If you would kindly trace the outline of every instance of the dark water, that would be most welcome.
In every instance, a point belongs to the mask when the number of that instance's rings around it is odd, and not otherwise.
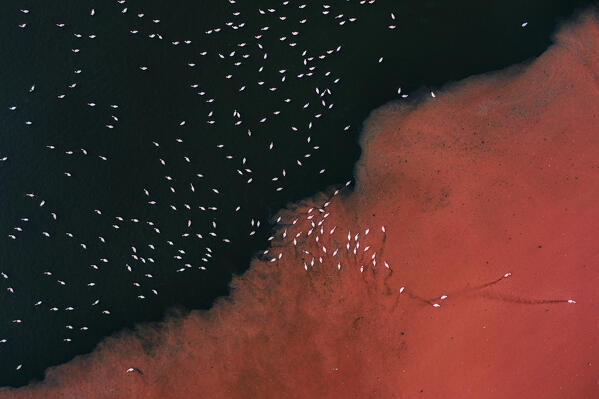
[[[7,157],[0,165],[0,269],[8,278],[0,278],[0,340],[0,385],[18,386],[42,377],[45,369],[92,350],[103,337],[139,322],[161,319],[170,307],[208,308],[217,296],[226,295],[231,275],[245,271],[252,256],[266,248],[273,215],[288,203],[351,179],[353,165],[360,155],[356,140],[362,122],[371,110],[397,97],[398,87],[411,98],[470,75],[498,69],[539,55],[548,45],[555,27],[588,1],[504,1],[500,2],[448,1],[334,1],[328,9],[314,2],[300,9],[301,2],[229,1],[134,1],[37,1],[2,2],[0,29],[0,158]]]

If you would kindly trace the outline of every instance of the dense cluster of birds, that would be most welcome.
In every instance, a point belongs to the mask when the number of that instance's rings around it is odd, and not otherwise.
[[[201,273],[219,265],[216,248],[229,245],[234,252],[236,243],[271,225],[267,222],[243,213],[249,191],[278,193],[287,189],[290,175],[303,179],[302,168],[309,163],[321,162],[317,174],[326,174],[329,161],[317,160],[322,138],[312,135],[314,125],[322,124],[347,134],[353,127],[343,119],[327,120],[328,115],[348,99],[336,94],[338,87],[352,83],[343,81],[343,70],[332,69],[346,58],[343,29],[359,29],[361,14],[376,6],[375,0],[349,1],[342,5],[311,4],[288,0],[271,7],[254,6],[252,19],[239,9],[235,0],[227,0],[227,13],[199,37],[176,37],[159,16],[145,12],[142,5],[119,1],[89,9],[83,21],[55,20],[49,35],[60,37],[58,51],[71,54],[60,70],[70,69],[64,82],[51,75],[52,84],[34,77],[8,107],[14,119],[26,127],[22,134],[44,121],[29,104],[37,95],[42,103],[63,103],[64,119],[86,107],[94,134],[105,137],[100,141],[68,140],[57,134],[44,135],[43,156],[53,161],[53,168],[36,172],[47,173],[50,186],[21,192],[22,204],[15,208],[13,226],[6,226],[7,251],[18,252],[33,242],[37,252],[28,254],[32,258],[44,257],[44,247],[60,251],[61,257],[28,265],[39,277],[25,284],[2,264],[3,304],[8,295],[42,312],[62,314],[61,320],[68,320],[57,335],[63,344],[70,344],[92,328],[87,321],[110,316],[115,311],[111,293],[134,296],[141,306],[160,294],[171,273]],[[94,98],[94,91],[99,89],[96,77],[101,46],[118,46],[118,42],[86,27],[100,17],[123,18],[127,31],[110,33],[137,38],[139,46],[160,41],[163,53],[158,63],[152,56],[124,66],[132,79],[143,79],[163,62],[179,62],[180,75],[173,77],[197,99],[195,108],[165,111],[171,125],[161,127],[167,132],[158,137],[142,136],[136,144],[149,161],[145,173],[136,177],[136,187],[123,194],[116,206],[112,200],[108,209],[94,203],[95,178],[109,169],[110,179],[120,179],[113,170],[134,168],[118,150],[118,137],[136,136],[129,121],[139,118],[118,97],[108,102]],[[32,321],[25,316],[2,321],[0,344],[16,345],[3,335],[10,329],[32,329]],[[20,20],[14,28],[26,31],[35,28],[36,8],[15,10]],[[393,32],[399,23],[394,11],[385,11],[380,21],[381,28]],[[92,199],[78,202],[77,198],[86,196],[73,187],[89,187]],[[10,168],[13,154],[0,154],[3,168]],[[385,61],[383,53],[371,61],[373,69]],[[12,367],[16,372],[27,366],[27,361],[18,361]],[[147,80],[147,86],[163,78],[159,72]],[[70,269],[58,264],[86,260]],[[27,333],[12,332],[11,336],[26,339]],[[207,136],[199,148],[197,135]],[[318,31],[309,31],[318,17]],[[276,137],[263,132],[277,130]],[[72,186],[60,179],[73,179]],[[397,89],[399,97],[408,97]]]

